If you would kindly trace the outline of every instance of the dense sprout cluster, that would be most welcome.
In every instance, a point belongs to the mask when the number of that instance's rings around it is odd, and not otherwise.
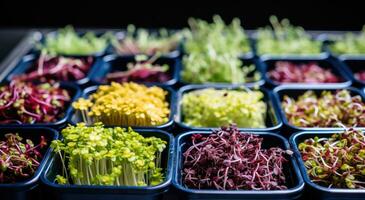
[[[333,73],[331,69],[327,69],[320,66],[316,62],[302,63],[296,63],[284,61],[279,61],[275,63],[275,68],[268,72],[268,77],[274,81],[281,83],[337,83],[341,81],[341,78],[337,76]]]
[[[330,137],[317,137],[306,139],[298,145],[298,148],[301,153],[304,164],[307,170],[307,173],[312,182],[331,188],[336,188],[365,189],[365,136],[361,131],[351,128],[339,134],[334,134]]]
[[[195,53],[202,54],[209,51],[214,50],[219,54],[229,54],[237,56],[244,53],[248,53],[250,50],[250,46],[248,37],[244,31],[238,18],[233,19],[231,24],[227,25],[225,23],[219,16],[214,16],[212,23],[202,20],[198,19],[190,18],[188,22],[190,27],[189,31],[185,32],[186,41],[185,42],[185,49],[188,54]]]
[[[75,81],[80,80],[86,77],[93,63],[93,57],[79,58],[74,58],[59,56],[48,55],[45,51],[41,53],[40,57],[32,68],[25,73],[12,78],[22,81],[32,81],[36,80],[41,82],[64,81]]]
[[[70,26],[65,27],[65,28],[58,30],[57,34],[51,35],[47,35],[45,38],[44,44],[38,44],[39,48],[51,54],[62,55],[89,55],[101,52],[105,50],[108,44],[109,39],[109,35],[108,33],[100,37],[96,36],[93,32],[87,32],[81,36]]]
[[[291,25],[288,19],[284,19],[280,22],[275,16],[271,16],[270,20],[272,27],[268,26],[264,28],[259,28],[257,35],[257,50],[259,54],[272,54],[276,55],[291,54],[319,54],[321,51],[321,42],[313,39],[302,27],[296,26]]]
[[[184,94],[181,102],[183,117],[183,122],[190,126],[203,127],[219,127],[222,125],[227,125],[231,123],[236,123],[238,127],[257,128],[264,128],[265,126],[267,105],[263,100],[263,93],[259,91],[230,90],[222,89],[221,90],[210,88],[197,90]]]
[[[234,19],[230,25],[226,25],[222,19],[218,16],[213,16],[213,23],[209,23],[205,21],[196,19],[189,19],[190,30],[187,32],[185,46],[187,54],[183,59],[184,68],[181,74],[183,81],[191,83],[204,83],[208,82],[229,83],[243,83],[257,81],[261,76],[255,70],[255,65],[245,65],[238,57],[240,54],[249,52],[250,50],[249,40],[240,24],[239,19]]]
[[[69,126],[62,130],[63,140],[54,140],[51,145],[56,153],[61,157],[62,168],[62,175],[56,176],[56,181],[61,184],[96,185],[136,186],[148,186],[160,184],[164,178],[163,170],[161,167],[161,155],[166,146],[167,142],[155,137],[144,137],[130,128],[127,130],[119,127],[111,128],[104,128],[102,124],[98,123],[91,127],[87,127],[84,123],[80,123],[75,126]]]
[[[168,92],[157,86],[148,87],[140,84],[132,83],[124,83],[120,84],[112,81],[111,85],[101,85],[96,92],[92,94],[87,98],[81,98],[72,104],[75,109],[80,112],[83,121],[89,124],[96,122],[102,122],[106,125],[140,126],[156,126],[167,122],[170,114],[169,105],[166,99],[167,93]]]
[[[47,83],[37,84],[30,82],[24,82],[13,81],[0,87],[0,124],[6,124],[15,123],[19,124],[28,123],[28,124],[41,123],[55,122],[59,120],[64,116],[65,106],[70,102],[71,98],[69,92],[66,90],[61,88],[58,83],[54,84]]]
[[[352,33],[347,33],[343,35],[334,37],[334,43],[330,45],[330,50],[335,53],[338,54],[365,54],[365,26],[364,26],[360,34],[356,35]]]
[[[43,156],[41,152],[47,146],[47,142],[44,136],[40,136],[40,140],[39,144],[35,145],[31,140],[27,139],[25,140],[16,133],[6,133],[4,140],[0,140],[0,184],[5,183],[15,183],[23,181],[33,176],[40,164],[41,160]]]
[[[302,127],[339,127],[339,122],[344,125],[350,127],[354,126],[361,127],[365,127],[365,105],[360,95],[352,96],[350,91],[344,89],[334,92],[328,91],[324,91],[318,96],[311,90],[306,92],[302,95],[295,99],[285,95],[283,98],[282,106],[289,123],[295,126]]]
[[[125,36],[119,40],[117,39],[112,40],[112,43],[118,54],[123,55],[134,55],[138,54],[153,55],[159,53],[165,55],[177,49],[179,42],[183,35],[179,33],[170,33],[165,29],[161,29],[156,32],[149,32],[148,30],[139,28],[137,29],[132,25],[128,25],[127,32]]]
[[[118,71],[107,74],[106,78],[107,82],[141,82],[164,83],[172,78],[168,72],[169,67],[167,64],[161,65],[154,63],[159,56],[155,56],[149,59],[144,56],[136,56],[136,63],[127,63],[127,71]]]
[[[285,156],[288,152],[277,147],[272,147],[266,150],[262,145],[264,141],[260,136],[244,133],[239,131],[236,126],[232,125],[228,127],[223,127],[213,131],[210,135],[195,134],[191,136],[191,140],[188,141],[186,149],[183,153],[183,168],[182,172],[184,185],[189,188],[200,189],[235,190],[282,190],[287,189],[287,185],[284,170],[284,165],[287,161]]]

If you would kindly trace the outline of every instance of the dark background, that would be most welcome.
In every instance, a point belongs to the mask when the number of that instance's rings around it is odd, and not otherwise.
[[[211,0],[179,1],[181,0],[169,1],[160,1],[120,0],[110,1],[106,0],[72,1],[65,1],[55,0],[41,1],[33,0],[29,1],[11,0],[2,0],[0,3],[0,28],[13,27],[56,27],[68,24],[85,27],[123,27],[130,23],[140,26],[151,27],[157,27],[164,26],[170,28],[177,28],[185,26],[188,17],[197,17],[205,19],[210,19],[213,14],[220,14],[225,20],[230,20],[234,17],[239,17],[243,21],[246,28],[254,28],[265,25],[269,16],[274,14],[280,17],[287,17],[295,24],[299,24],[308,29],[326,29],[330,30],[341,29],[359,30],[365,22],[365,18],[364,5],[362,5],[361,0],[356,1],[342,0],[344,1],[326,0],[293,0],[289,1],[277,0],[226,0],[214,2]]]
[[[286,17],[290,19],[293,24],[300,25],[309,30],[360,30],[365,22],[365,10],[360,1],[333,1],[328,0],[318,1],[308,0],[304,1],[262,0],[250,0],[240,1],[228,0],[213,2],[212,0],[208,1],[181,1],[177,0],[164,2],[160,1],[119,0],[113,1],[103,0],[91,1],[61,1],[57,0],[41,1],[34,0],[23,2],[19,0],[15,0],[11,1],[1,0],[0,5],[0,60],[26,32],[27,29],[34,28],[53,28],[60,27],[71,24],[77,27],[122,28],[131,23],[143,27],[151,28],[156,27],[179,28],[186,26],[186,22],[189,17],[197,17],[209,20],[213,14],[220,14],[226,21],[230,21],[234,17],[239,17],[243,23],[246,29],[253,29],[268,24],[268,17],[271,15],[276,15],[281,18]]]

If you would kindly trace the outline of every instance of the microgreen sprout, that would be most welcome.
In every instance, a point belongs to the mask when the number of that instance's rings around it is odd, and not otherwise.
[[[330,44],[330,50],[335,53],[338,54],[351,54],[356,55],[361,54],[365,54],[365,26],[364,26],[359,34],[356,34],[349,32],[343,35],[338,36],[334,36],[330,37],[334,40],[334,44]]]
[[[165,55],[177,49],[179,43],[183,35],[178,32],[174,33],[170,33],[165,29],[161,29],[156,32],[151,32],[145,29],[140,28],[136,29],[135,25],[129,25],[125,36],[119,40],[116,38],[111,41],[118,54],[123,55],[135,55],[140,54],[153,55],[159,53]]]
[[[283,19],[280,23],[276,16],[271,16],[270,20],[272,27],[268,26],[264,28],[260,28],[257,33],[257,50],[259,54],[272,54],[276,55],[289,54],[319,54],[321,51],[321,42],[313,39],[302,27],[296,26],[291,25],[288,19]]]
[[[186,36],[185,48],[188,55],[184,56],[183,61],[184,67],[181,73],[183,81],[191,83],[205,83],[209,82],[214,83],[244,83],[256,81],[260,79],[260,74],[254,70],[256,70],[255,65],[243,63],[237,56],[250,52],[250,47],[248,38],[240,25],[239,19],[234,19],[230,25],[226,25],[224,21],[218,16],[213,16],[213,23],[209,23],[205,21],[197,19],[189,19],[190,30],[185,32]]]
[[[42,150],[47,146],[47,142],[44,136],[40,136],[40,140],[39,144],[35,145],[32,140],[26,139],[25,140],[17,133],[6,133],[4,140],[0,140],[0,183],[14,183],[23,181],[32,177],[36,171],[40,164],[42,157]]]
[[[183,122],[190,126],[205,127],[218,127],[222,125],[227,125],[231,123],[236,123],[238,127],[257,128],[262,128],[266,127],[265,123],[267,106],[263,99],[263,93],[259,91],[243,90],[236,90],[218,89],[208,88],[206,89],[197,90],[183,94],[181,105],[182,106]]]
[[[127,71],[118,71],[107,74],[106,78],[108,82],[146,82],[163,83],[171,79],[171,77],[168,73],[169,66],[167,64],[159,65],[154,63],[158,58],[160,54],[156,54],[148,60],[146,56],[136,56],[136,63],[127,63]]]
[[[250,52],[250,46],[248,38],[238,18],[233,19],[231,24],[227,25],[219,15],[214,15],[212,24],[203,20],[191,18],[188,21],[190,28],[188,31],[184,32],[186,38],[185,47],[188,54],[194,53],[203,54],[210,51],[215,50],[219,54],[228,54],[238,56],[241,54]]]
[[[26,82],[13,81],[0,87],[0,123],[4,124],[15,123],[19,124],[28,123],[30,124],[39,123],[55,122],[64,116],[65,107],[70,100],[70,95],[68,91],[64,89],[62,89],[58,83],[52,84],[49,83],[37,84],[30,82]]]
[[[62,167],[62,173],[55,177],[55,181],[60,184],[95,185],[135,186],[151,186],[160,184],[164,179],[164,177],[161,160],[162,153],[166,146],[167,142],[157,137],[144,137],[130,128],[124,129],[120,127],[110,128],[105,128],[101,123],[97,123],[92,126],[87,126],[83,123],[80,123],[75,126],[70,125],[66,128],[62,130],[63,140],[54,140],[51,145],[55,153],[60,156]]]
[[[290,124],[300,127],[339,127],[338,122],[339,122],[346,126],[351,127],[353,126],[358,127],[365,127],[365,105],[360,95],[352,96],[349,90],[342,89],[335,92],[327,91],[323,91],[318,97],[312,89],[295,99],[285,95],[283,98],[282,107]]]
[[[275,68],[269,71],[268,74],[269,78],[276,82],[283,83],[337,83],[341,81],[341,78],[337,76],[333,73],[331,69],[327,69],[322,67],[315,62],[301,63],[296,63],[285,61],[276,61],[275,64]]]
[[[120,84],[112,81],[111,85],[101,85],[95,93],[90,95],[88,98],[81,98],[72,104],[75,109],[82,117],[82,121],[91,124],[95,122],[102,122],[106,125],[140,126],[156,126],[167,122],[170,113],[169,104],[166,99],[167,92],[161,88],[156,86],[149,87],[135,83],[124,83]]]
[[[343,132],[334,134],[329,137],[322,137],[318,136],[306,139],[298,145],[298,147],[308,174],[312,182],[326,187],[333,188],[365,189],[365,136],[361,131],[353,128],[348,128]]]
[[[33,67],[25,73],[14,77],[13,79],[24,81],[31,81],[36,80],[41,82],[64,81],[76,81],[85,78],[90,69],[93,62],[93,57],[81,58],[74,58],[59,56],[54,56],[47,54],[44,50],[42,52],[34,67]]]
[[[202,189],[231,190],[283,190],[287,189],[287,185],[284,170],[284,164],[288,162],[285,156],[291,153],[277,147],[272,147],[266,150],[263,146],[264,139],[259,136],[247,133],[240,132],[236,126],[231,125],[212,131],[210,135],[200,134],[192,134],[191,139],[186,144],[187,148],[183,153],[183,167],[182,172],[183,182],[187,188]]]
[[[110,37],[110,33],[106,33],[104,36],[98,37],[92,32],[87,32],[81,36],[76,32],[72,26],[66,26],[65,28],[59,29],[57,33],[52,35],[46,35],[44,43],[39,43],[37,47],[50,54],[57,55],[80,55],[84,56],[102,52],[106,49]]]

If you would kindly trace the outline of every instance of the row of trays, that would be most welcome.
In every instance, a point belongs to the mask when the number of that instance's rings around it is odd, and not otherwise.
[[[258,37],[259,31],[253,30],[246,30],[245,32],[247,39],[249,43],[249,48],[248,52],[238,54],[240,58],[250,58],[255,57],[272,58],[295,57],[314,57],[321,58],[325,54],[326,54],[343,59],[365,59],[365,54],[353,54],[349,53],[337,54],[331,50],[331,45],[336,44],[337,37],[344,34],[349,33],[361,34],[361,31],[355,32],[345,32],[321,33],[324,31],[309,31],[304,33],[309,35],[311,41],[321,42],[320,49],[321,49],[319,54],[298,54],[294,53],[282,54],[274,54],[266,53],[260,54],[258,51]],[[161,57],[168,58],[177,58],[188,54],[185,46],[186,38],[182,37],[179,42],[176,48],[167,53],[162,54]],[[102,50],[89,55],[91,56],[98,57],[108,54],[120,54],[116,48],[110,43],[108,43],[107,47]],[[128,36],[128,30],[109,30],[108,33],[109,33],[119,40],[122,40]],[[41,36],[37,36],[35,40],[40,42],[44,42],[47,37],[52,37],[58,34],[57,31],[53,31],[46,34],[42,34]],[[102,36],[107,32],[98,30],[99,31],[93,31],[98,37]],[[148,30],[150,35],[151,34],[159,35],[158,30],[152,29],[153,30]],[[177,33],[185,30],[167,30],[169,34]],[[83,36],[89,31],[77,31],[78,36]],[[120,55],[125,58],[133,57],[136,54],[126,54]],[[39,49],[32,49],[30,53],[40,53]],[[74,54],[76,55],[68,55],[77,57],[82,55]],[[285,31],[289,30],[285,29],[289,27],[284,27]],[[299,27],[293,26],[294,29]],[[138,33],[136,32],[133,34],[138,35]],[[273,32],[272,34],[277,34]]]
[[[290,123],[281,105],[284,96],[288,96],[295,99],[309,90],[314,91],[316,95],[320,95],[324,91],[336,92],[340,89],[345,89],[350,91],[351,96],[360,96],[363,102],[365,99],[364,89],[361,90],[354,87],[314,86],[301,87],[283,86],[279,86],[271,90],[264,88],[266,87],[245,86],[244,88],[261,91],[264,95],[263,100],[267,106],[265,128],[241,128],[241,130],[250,131],[268,131],[279,132],[288,137],[293,131],[324,130],[341,130],[344,128],[326,127],[305,127],[295,126]],[[170,114],[167,122],[161,125],[144,127],[132,127],[135,128],[154,128],[171,131],[172,130],[184,131],[193,130],[210,130],[218,127],[203,127],[191,126],[185,123],[184,116],[184,111],[182,108],[182,100],[183,96],[193,91],[211,88],[222,90],[220,89],[233,90],[242,90],[242,86],[216,85],[187,85],[180,88],[177,92],[169,86],[158,86],[168,92],[167,99],[169,104]],[[72,108],[71,104],[79,98],[82,97],[86,98],[97,91],[98,85],[91,86],[86,88],[81,92],[81,90],[77,85],[63,82],[60,87],[70,92],[72,98],[65,108],[64,116],[56,122],[50,123],[20,124],[1,124],[0,126],[11,126],[16,127],[21,126],[25,127],[44,126],[58,129],[62,129],[68,124],[75,124],[82,121],[81,116]],[[146,84],[146,86],[153,86],[153,84]]]
[[[264,86],[271,88],[281,85],[286,85],[304,87],[307,85],[315,85],[341,87],[354,86],[365,87],[365,81],[358,79],[354,74],[361,71],[363,66],[365,65],[365,59],[355,58],[340,58],[340,59],[324,54],[318,57],[313,56],[303,57],[299,56],[293,57],[283,57],[279,58],[271,57],[261,57],[241,58],[241,60],[244,64],[243,68],[252,63],[255,67],[255,71],[259,72],[260,76],[259,80],[253,82],[249,82],[241,85],[246,85],[251,86],[255,85]],[[324,69],[329,69],[335,76],[340,78],[340,82],[334,83],[310,84],[300,83],[280,83],[270,78],[268,73],[275,68],[276,63],[282,61],[297,64],[301,64],[316,63]],[[94,84],[105,84],[106,82],[105,77],[110,73],[127,70],[127,64],[136,62],[134,56],[126,57],[125,57],[112,54],[96,58],[95,59],[86,77],[73,82],[82,87]],[[170,66],[167,72],[170,78],[168,81],[161,83],[152,83],[156,85],[169,86],[176,88],[190,83],[184,81],[180,75],[184,67],[180,57],[176,58],[168,58],[160,57],[153,63],[157,64]],[[30,54],[23,57],[16,67],[8,74],[6,80],[9,81],[15,76],[29,72],[34,66],[38,58],[38,54]]]
[[[273,191],[224,191],[188,189],[183,185],[181,172],[183,163],[182,152],[186,150],[192,134],[210,134],[212,129],[218,127],[193,127],[184,123],[184,112],[181,108],[181,100],[183,95],[193,91],[205,88],[228,89],[241,89],[243,85],[211,84],[192,85],[181,80],[180,73],[183,68],[181,59],[184,54],[181,49],[168,56],[163,56],[156,61],[170,66],[171,80],[162,84],[150,83],[146,86],[157,85],[168,91],[170,114],[168,122],[162,125],[153,127],[133,127],[136,131],[145,136],[156,136],[168,142],[167,148],[162,153],[162,166],[165,171],[165,181],[159,185],[151,187],[126,187],[104,186],[70,185],[55,184],[54,179],[61,169],[60,158],[53,154],[50,148],[43,152],[44,157],[34,176],[25,182],[13,184],[0,184],[0,192],[5,199],[81,199],[113,199],[117,198],[132,199],[255,199],[364,199],[364,190],[360,189],[353,190],[347,189],[329,189],[313,183],[308,176],[299,152],[297,148],[298,144],[306,139],[316,136],[330,137],[333,133],[341,133],[344,128],[307,128],[294,126],[289,123],[281,106],[284,94],[294,98],[309,90],[313,90],[318,94],[325,90],[335,91],[344,88],[350,91],[351,95],[360,95],[365,102],[364,86],[362,82],[355,79],[352,72],[356,72],[361,69],[361,65],[365,63],[365,59],[345,56],[336,57],[328,52],[317,56],[259,56],[255,54],[244,55],[241,59],[246,63],[253,63],[261,74],[261,80],[243,86],[255,90],[260,90],[264,95],[264,100],[268,107],[267,109],[266,128],[241,128],[242,131],[260,135],[264,140],[264,147],[279,147],[293,150],[294,154],[288,157],[289,163],[284,168],[288,189]],[[86,97],[95,92],[99,84],[104,84],[103,79],[107,73],[118,70],[129,62],[134,61],[134,56],[120,56],[111,54],[107,51],[93,56],[95,61],[86,78],[73,82],[67,82],[61,83],[61,87],[71,92],[72,99],[65,110],[65,116],[56,123],[25,125],[0,125],[0,133],[17,132],[22,136],[33,140],[37,143],[39,133],[43,133],[49,141],[63,137],[58,133],[68,124],[75,124],[80,121],[80,117],[75,114],[70,104],[81,96]],[[316,61],[322,66],[332,69],[334,73],[342,78],[343,82],[332,84],[286,84],[281,86],[267,77],[267,72],[273,68],[274,62],[281,60],[300,62]],[[20,60],[5,78],[4,83],[8,83],[14,75],[25,73],[35,62],[39,54],[33,50],[20,56]]]
[[[162,154],[162,166],[165,171],[165,178],[163,182],[156,186],[141,187],[129,186],[99,186],[77,185],[62,185],[54,182],[56,175],[61,173],[61,161],[57,154],[53,154],[49,147],[43,151],[44,156],[34,176],[26,181],[14,184],[0,184],[0,191],[5,199],[65,199],[113,199],[117,198],[130,199],[161,199],[170,197],[172,199],[280,199],[284,200],[305,198],[316,199],[362,199],[365,191],[361,189],[352,190],[350,189],[330,189],[313,183],[308,176],[300,153],[297,146],[306,139],[316,137],[329,137],[333,134],[341,131],[311,131],[297,132],[290,137],[289,141],[283,137],[276,133],[266,132],[253,132],[253,134],[258,135],[264,139],[263,147],[267,148],[274,147],[279,147],[285,150],[289,149],[295,151],[292,156],[287,155],[286,158],[290,161],[284,165],[287,189],[283,190],[265,191],[226,191],[189,189],[184,186],[181,172],[183,164],[183,158],[182,154],[191,144],[190,137],[194,134],[210,135],[212,131],[193,131],[181,133],[175,139],[171,133],[155,129],[134,129],[144,136],[154,136],[167,141],[167,147]],[[45,136],[47,140],[54,140],[60,137],[57,130],[44,127],[1,127],[0,132],[16,132],[24,138],[31,139],[36,142],[40,139],[36,137],[40,132]]]

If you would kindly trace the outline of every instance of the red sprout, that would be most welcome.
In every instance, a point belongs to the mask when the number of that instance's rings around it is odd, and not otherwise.
[[[275,68],[267,73],[269,78],[276,82],[283,83],[337,83],[341,81],[341,78],[337,77],[330,69],[326,69],[321,67],[315,62],[304,63],[298,64],[291,62],[281,61],[275,62]]]
[[[5,140],[0,140],[0,183],[14,183],[25,180],[33,175],[39,166],[41,160],[43,156],[40,152],[42,149],[46,148],[47,144],[46,139],[41,135],[41,141],[38,145],[34,145],[32,141],[26,139],[26,143],[22,142],[23,138],[21,138],[18,134],[8,133],[5,136]]]
[[[362,70],[354,74],[355,78],[362,81],[365,81],[365,70]]]
[[[74,81],[82,79],[86,77],[90,69],[93,62],[93,57],[79,58],[73,58],[58,56],[53,56],[43,53],[42,53],[35,66],[29,70],[27,73],[16,76],[12,78],[23,81],[31,81],[36,80],[41,82],[60,81]]]
[[[195,134],[191,136],[191,146],[183,153],[184,161],[182,174],[184,183],[188,188],[205,189],[230,190],[280,190],[287,189],[283,165],[288,162],[285,158],[286,151],[276,147],[265,149],[262,148],[263,138],[251,134],[241,133],[235,125],[215,130],[209,136],[205,137],[199,134]]]
[[[62,115],[66,105],[70,100],[70,96],[67,91],[59,87],[59,84],[51,84],[47,83],[41,84],[35,84],[30,82],[26,83],[17,81],[13,81],[8,85],[0,86],[0,123],[5,124],[14,123],[18,124],[27,123],[33,124],[34,123],[44,123],[57,121]]]

